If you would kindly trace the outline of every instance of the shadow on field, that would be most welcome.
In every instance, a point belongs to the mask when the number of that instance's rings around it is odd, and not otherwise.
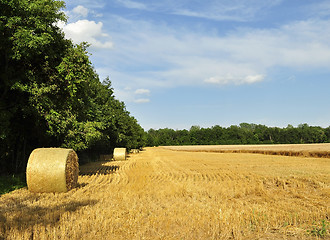
[[[120,167],[117,165],[107,165],[110,163],[107,161],[98,161],[100,162],[95,162],[86,164],[81,166],[80,167],[79,175],[82,176],[90,176],[99,174],[100,175],[106,175],[111,174],[118,170]]]
[[[77,184],[76,188],[79,189],[84,187],[88,185],[88,183],[77,183]]]
[[[20,198],[10,198],[5,200],[1,202],[0,209],[0,239],[6,239],[6,232],[9,232],[10,229],[17,229],[18,231],[25,230],[31,228],[31,234],[30,239],[33,239],[38,236],[33,236],[33,225],[53,226],[60,221],[62,215],[66,213],[71,213],[76,211],[85,206],[95,205],[98,202],[94,200],[74,201],[70,201],[53,206],[48,207],[44,207],[36,205],[27,204],[38,200],[35,195],[34,195],[24,197],[24,199]]]
[[[101,160],[99,161],[114,161],[113,158],[113,154],[104,154],[100,155],[99,159]]]

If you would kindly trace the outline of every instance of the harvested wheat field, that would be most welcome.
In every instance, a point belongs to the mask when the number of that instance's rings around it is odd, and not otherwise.
[[[31,193],[25,188],[0,196],[0,239],[314,239],[319,235],[329,239],[329,233],[323,234],[322,229],[328,228],[321,223],[328,224],[330,216],[330,158],[296,157],[242,153],[224,153],[176,151],[160,148],[147,148],[138,154],[130,155],[126,161],[104,161],[81,166],[78,187],[66,193]],[[316,237],[308,234],[309,229]]]
[[[216,145],[182,146],[166,146],[165,148],[179,151],[202,152],[207,152],[230,153],[254,153],[272,155],[296,156],[315,157],[321,157],[330,158],[330,143],[324,143],[320,144],[289,144],[251,145]]]

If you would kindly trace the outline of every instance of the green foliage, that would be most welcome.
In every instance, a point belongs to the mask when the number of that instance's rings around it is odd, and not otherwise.
[[[330,127],[324,129],[320,127],[312,126],[305,124],[300,125],[296,128],[289,124],[287,128],[268,127],[264,125],[251,124],[247,123],[241,123],[239,126],[233,125],[227,128],[224,128],[217,125],[210,128],[202,128],[198,126],[192,126],[189,131],[187,130],[175,130],[166,128],[157,130],[151,129],[147,132],[146,140],[147,146],[170,145],[211,145],[234,144],[281,144],[289,143],[293,144],[306,143],[319,143],[330,142]]]
[[[4,194],[9,192],[26,186],[25,174],[20,174],[18,175],[0,176],[0,195]]]
[[[306,231],[313,236],[315,236],[323,238],[327,236],[328,234],[329,222],[325,220],[322,220],[321,222],[321,226],[320,226],[315,223],[313,224],[312,229],[308,230]]]
[[[43,125],[39,126],[40,118],[30,102],[33,95],[37,96],[43,93],[52,91],[54,86],[48,84],[49,78],[54,75],[53,71],[54,67],[60,62],[64,54],[64,50],[71,46],[71,42],[63,38],[63,34],[55,24],[59,20],[65,20],[65,15],[60,11],[65,2],[49,0],[38,0],[34,1],[22,0],[0,0],[0,104],[0,168],[2,172],[13,171],[18,172],[24,170],[24,162],[33,145],[39,141],[43,141],[41,132],[45,130]],[[40,98],[41,102],[47,100]]]
[[[87,50],[86,52],[87,45],[83,42],[82,44],[70,47],[54,71],[54,76],[44,83],[39,86],[35,83],[25,86],[29,93],[31,106],[41,118],[40,120],[46,124],[46,131],[49,137],[55,138],[61,147],[65,147],[72,148],[78,151],[86,149],[90,147],[92,143],[100,139],[102,134],[100,130],[104,130],[105,124],[92,117],[89,113],[94,106],[91,104],[94,94],[93,89],[99,81],[98,77],[93,68],[89,60]]]
[[[65,39],[63,33],[57,26],[57,21],[65,21],[66,17],[61,10],[64,6],[64,1],[48,0],[0,0],[0,81],[0,171],[4,173],[9,172],[24,172],[28,156],[35,147],[66,147],[82,152],[90,152],[97,151],[110,152],[116,146],[135,148],[144,145],[144,131],[126,109],[124,103],[119,101],[114,98],[110,80],[107,78],[102,84],[90,61],[86,43],[75,45],[69,40]]]

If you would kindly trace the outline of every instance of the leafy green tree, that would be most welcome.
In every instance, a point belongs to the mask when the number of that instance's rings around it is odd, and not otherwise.
[[[212,130],[213,137],[212,137],[215,144],[223,144],[224,138],[224,128],[223,128],[218,125],[216,125],[211,128]]]
[[[145,139],[145,132],[125,108],[124,103],[119,101],[114,98],[110,80],[106,79],[102,84],[89,59],[88,44],[84,43],[73,45],[71,41],[65,39],[62,31],[57,26],[58,21],[65,21],[66,17],[61,10],[64,6],[64,1],[48,0],[0,0],[0,122],[0,166],[2,171],[24,171],[28,155],[35,147],[63,147],[72,148],[77,151],[95,151],[106,148],[110,151],[117,146],[124,146],[130,148],[143,146]]]
[[[271,131],[271,129],[264,125],[258,124],[260,125],[256,125],[254,131],[255,137],[256,142],[254,143],[260,143],[260,142],[264,143],[268,143],[269,144],[273,143],[273,139]]]
[[[147,136],[146,145],[149,146],[159,146],[159,141],[157,131],[151,128],[147,132]]]
[[[24,85],[20,85],[21,91],[29,92],[29,101],[33,109],[39,117],[39,122],[45,124],[46,132],[52,145],[82,150],[87,149],[92,143],[100,138],[102,134],[101,131],[104,127],[104,124],[94,119],[91,115],[93,92],[95,85],[99,80],[89,60],[87,50],[86,52],[87,45],[83,43],[75,46],[71,46],[66,50],[61,62],[53,69],[53,75],[39,84],[35,81],[31,81]]]
[[[330,127],[324,129],[317,126],[309,126],[306,124],[302,124],[297,127],[290,125],[286,128],[270,127],[259,124],[260,125],[246,123],[242,123],[238,125],[233,125],[227,128],[223,128],[217,125],[210,128],[201,128],[198,126],[192,126],[189,131],[187,130],[179,130],[175,131],[170,129],[157,129],[159,130],[150,129],[147,133],[147,145],[151,144],[154,145],[197,145],[204,144],[202,145],[229,144],[259,144],[302,143],[316,143],[329,142],[330,131]]]
[[[176,131],[177,146],[178,145],[189,145],[190,143],[189,138],[190,140],[189,135],[189,131],[184,129],[185,130],[180,130]]]
[[[327,141],[327,137],[324,130],[320,127],[309,126],[307,123],[298,125],[297,132],[299,133],[300,137],[300,143],[322,143]]]
[[[8,170],[20,171],[24,166],[22,159],[26,159],[31,149],[29,145],[45,137],[39,134],[43,130],[43,126],[38,126],[39,121],[38,116],[33,107],[29,104],[31,93],[37,94],[43,91],[50,91],[51,89],[43,84],[52,74],[53,66],[58,64],[61,60],[65,50],[71,43],[64,39],[62,33],[55,23],[60,20],[65,21],[65,15],[60,11],[64,6],[64,2],[60,1],[47,0],[37,0],[33,1],[23,0],[0,0],[0,101],[0,158],[1,169],[5,171]]]
[[[196,125],[195,125],[191,127],[189,131],[190,139],[191,144],[194,145],[200,144],[199,138],[200,126]]]
[[[326,138],[325,142],[326,142],[330,143],[330,126],[326,128],[325,127],[324,131]]]

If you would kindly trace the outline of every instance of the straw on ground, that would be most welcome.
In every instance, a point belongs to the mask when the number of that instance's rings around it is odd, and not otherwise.
[[[330,167],[329,159],[325,158],[295,157],[240,153],[229,153],[181,152],[160,148],[148,148],[139,154],[134,154],[126,161],[107,161],[92,163],[82,166],[77,188],[65,193],[45,194],[32,194],[24,188],[2,196],[0,200],[0,238],[10,239],[220,239],[312,239],[316,237],[309,233],[314,229],[323,229],[322,220],[329,221]]]

